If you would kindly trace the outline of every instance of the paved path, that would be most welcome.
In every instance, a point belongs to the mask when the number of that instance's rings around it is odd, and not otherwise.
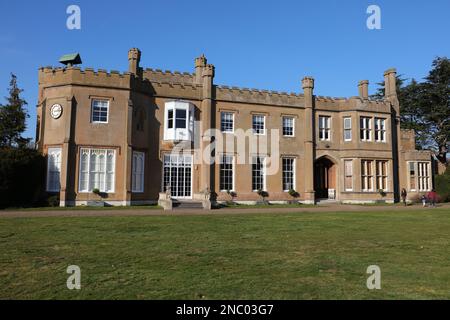
[[[241,214],[279,213],[324,212],[348,212],[385,211],[404,211],[416,209],[422,209],[422,205],[410,205],[406,207],[402,205],[372,206],[333,204],[319,205],[315,207],[310,206],[294,208],[293,207],[285,208],[267,207],[269,208],[228,208],[213,210],[181,209],[170,211],[165,211],[157,209],[114,209],[108,210],[104,209],[100,210],[52,210],[42,211],[36,210],[0,211],[0,217],[7,217],[11,218],[20,217],[71,217],[94,216],[160,216],[203,215]],[[438,205],[438,208],[448,209],[450,214],[450,203]],[[433,210],[433,208],[425,208],[428,210]]]

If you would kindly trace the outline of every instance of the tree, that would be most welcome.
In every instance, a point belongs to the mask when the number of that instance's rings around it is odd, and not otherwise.
[[[437,57],[432,64],[433,68],[429,73],[423,86],[422,100],[424,117],[426,122],[427,130],[434,141],[438,151],[438,157],[440,161],[445,162],[447,153],[450,145],[449,136],[450,138],[450,59],[443,57]]]
[[[407,79],[397,76],[397,92],[400,108],[401,127],[405,129],[414,129],[416,133],[416,146],[418,149],[427,148],[438,151],[438,157],[442,162],[446,162],[446,157],[449,147],[450,125],[450,60],[445,57],[437,57],[432,64],[433,68],[425,79],[425,82],[419,83],[413,78],[408,85],[404,85]],[[378,99],[384,98],[384,83],[378,83],[379,87],[376,93],[372,97]]]
[[[6,97],[7,103],[6,105],[0,105],[0,147],[17,147],[21,148],[26,147],[30,140],[22,137],[22,135],[26,128],[26,120],[28,117],[25,107],[27,104],[26,100],[21,99],[20,94],[24,91],[17,86],[17,77],[13,74],[11,74],[11,78],[9,92],[9,97]]]

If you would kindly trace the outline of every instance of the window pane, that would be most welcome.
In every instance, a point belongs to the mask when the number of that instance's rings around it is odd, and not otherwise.
[[[233,132],[233,113],[227,112],[222,112],[221,115],[221,131],[224,132]]]
[[[253,118],[253,132],[256,134],[264,134],[265,132],[264,124],[265,125],[264,121],[265,117],[261,115],[254,115]]]
[[[295,161],[295,159],[291,158],[283,158],[282,161],[282,171],[283,169],[282,175],[283,189],[284,191],[288,191],[292,189],[295,189],[294,183],[295,171],[294,165]]]

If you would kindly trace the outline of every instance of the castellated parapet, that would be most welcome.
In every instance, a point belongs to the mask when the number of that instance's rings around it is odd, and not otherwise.
[[[128,58],[136,72],[121,72],[113,70],[109,72],[102,69],[95,70],[91,68],[67,67],[68,68],[43,67],[39,69],[39,84],[43,87],[70,85],[78,85],[144,91],[151,91],[154,96],[183,98],[202,100],[201,91],[204,84],[201,78],[206,77],[214,78],[215,68],[213,64],[207,64],[207,58],[203,55],[195,59],[195,73],[146,68],[142,70],[139,66],[141,52],[135,47],[128,52]],[[212,95],[215,100],[242,103],[251,103],[265,105],[293,107],[304,107],[304,93],[292,93],[215,85],[213,85]],[[315,101],[315,108],[320,109],[337,111],[354,110],[367,110],[384,113],[390,113],[390,102],[386,99],[376,101],[368,98],[366,94],[347,98],[320,96],[313,96]],[[314,87],[314,78],[305,76],[302,80],[302,89],[312,91]],[[394,73],[395,69],[390,69],[385,74],[390,75]]]

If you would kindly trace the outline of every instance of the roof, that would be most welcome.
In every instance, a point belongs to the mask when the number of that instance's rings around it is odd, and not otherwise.
[[[71,64],[69,65],[77,64],[81,64],[82,62],[81,58],[79,53],[72,53],[70,54],[66,54],[62,56],[59,60],[59,62],[66,65]]]

